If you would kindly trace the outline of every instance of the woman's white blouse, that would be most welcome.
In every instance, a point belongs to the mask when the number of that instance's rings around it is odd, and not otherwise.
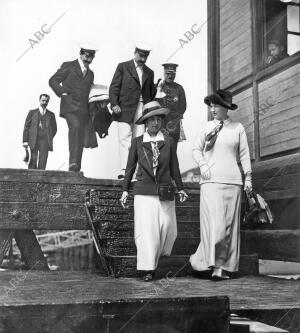
[[[238,165],[238,161],[241,162],[244,174],[251,171],[251,165],[247,137],[243,125],[238,122],[233,122],[229,119],[225,119],[223,128],[222,128],[212,149],[206,152],[204,151],[206,135],[214,129],[220,122],[220,121],[215,120],[207,122],[200,130],[200,132],[197,137],[193,149],[193,157],[199,167],[204,164],[209,165],[211,177],[207,180],[200,179],[200,184],[211,182],[243,185],[242,184],[242,176]]]

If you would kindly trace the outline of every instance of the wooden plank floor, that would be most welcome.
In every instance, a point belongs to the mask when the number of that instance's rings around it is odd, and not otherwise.
[[[300,308],[300,282],[259,276],[250,276],[218,282],[190,277],[158,280],[148,283],[132,278],[121,278],[117,279],[100,276],[94,273],[51,271],[53,272],[30,271],[15,272],[3,270],[0,274],[0,307],[12,306],[70,304],[91,304],[124,299],[150,299],[154,298],[193,297],[228,296],[230,300],[230,310],[247,310],[252,309],[263,310]]]

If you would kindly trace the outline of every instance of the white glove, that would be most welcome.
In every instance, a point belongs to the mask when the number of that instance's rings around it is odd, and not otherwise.
[[[120,202],[123,208],[128,208],[128,204],[127,206],[126,203],[128,197],[128,193],[129,192],[125,191],[122,193],[121,199],[120,197]]]
[[[28,145],[28,142],[23,142],[23,146],[24,148],[28,147],[29,143]]]
[[[247,191],[252,191],[252,174],[250,171],[245,174],[244,190]]]
[[[121,109],[119,105],[116,105],[111,108],[113,112],[113,113],[117,114],[121,113]]]
[[[244,190],[247,191],[252,191],[252,181],[250,180],[245,180],[244,186]]]
[[[209,180],[211,176],[210,167],[208,164],[202,164],[200,167],[200,174],[203,180]]]
[[[178,192],[179,196],[180,203],[181,202],[185,202],[188,198],[188,196],[184,190],[182,190]]]

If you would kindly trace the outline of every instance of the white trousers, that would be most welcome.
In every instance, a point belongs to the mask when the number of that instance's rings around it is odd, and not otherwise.
[[[134,195],[134,226],[135,242],[137,249],[137,270],[155,270],[158,264],[159,259],[161,255],[169,256],[171,254],[172,248],[177,236],[177,227],[175,209],[175,200],[171,201],[160,201],[157,195]]]
[[[144,125],[140,125],[130,124],[123,122],[118,122],[118,137],[119,141],[120,159],[121,170],[125,170],[126,168],[127,161],[129,152],[131,145],[132,138],[134,138],[141,135],[145,132],[145,127]],[[134,119],[134,123],[142,114],[143,104],[142,102],[139,102],[137,108]]]

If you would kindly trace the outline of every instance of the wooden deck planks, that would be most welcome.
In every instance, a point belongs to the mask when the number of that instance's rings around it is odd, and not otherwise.
[[[54,305],[73,304],[92,304],[125,299],[141,299],[164,298],[230,296],[230,310],[263,310],[300,308],[300,282],[264,277],[244,277],[227,281],[217,282],[193,278],[160,279],[150,283],[145,283],[137,279],[130,278],[116,279],[100,276],[96,274],[79,272],[44,272],[30,271],[22,273],[7,271],[0,273],[0,308],[10,306]],[[9,283],[19,275],[20,282],[14,287]]]

